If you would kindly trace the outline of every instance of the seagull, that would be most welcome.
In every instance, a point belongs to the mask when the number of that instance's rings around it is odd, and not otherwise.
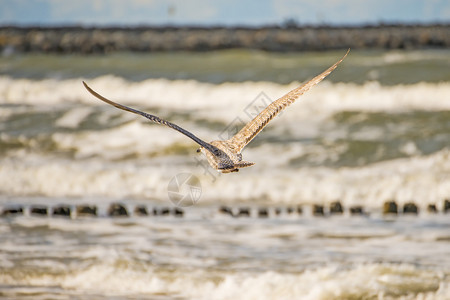
[[[111,101],[93,90],[83,80],[83,85],[92,95],[105,102],[115,107],[144,117],[155,123],[167,126],[185,135],[197,143],[201,147],[196,151],[203,153],[206,157],[211,167],[222,173],[238,172],[240,168],[250,167],[255,163],[243,160],[241,152],[246,145],[250,143],[263,128],[279,113],[311,88],[320,82],[334,70],[345,58],[351,49],[349,49],[343,57],[330,67],[320,74],[302,85],[292,90],[280,98],[271,103],[252,120],[245,125],[241,130],[228,140],[217,140],[209,143],[204,141],[188,131],[175,124],[151,114]]]

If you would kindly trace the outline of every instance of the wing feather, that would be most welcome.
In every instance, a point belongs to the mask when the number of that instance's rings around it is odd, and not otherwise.
[[[291,104],[300,96],[324,79],[327,76],[344,60],[350,50],[350,48],[345,55],[338,61],[326,70],[309,81],[276,100],[269,105],[251,121],[244,126],[240,131],[229,140],[230,144],[238,151],[240,151],[264,128],[278,113]]]

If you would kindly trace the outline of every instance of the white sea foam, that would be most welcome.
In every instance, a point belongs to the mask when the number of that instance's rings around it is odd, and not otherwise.
[[[81,122],[93,111],[90,107],[83,107],[81,108],[76,108],[71,110],[66,113],[60,118],[56,120],[55,125],[61,127],[74,128],[78,127]]]
[[[416,299],[422,297],[426,299],[444,299],[450,295],[450,287],[437,276],[431,272],[418,270],[410,266],[370,265],[366,265],[347,270],[341,270],[334,268],[325,268],[298,274],[282,274],[275,272],[267,272],[260,274],[255,274],[244,272],[240,274],[227,274],[223,275],[198,272],[191,272],[183,275],[178,272],[175,280],[169,280],[152,272],[146,274],[130,272],[120,272],[121,276],[111,268],[91,268],[87,271],[79,274],[80,278],[65,281],[66,287],[75,288],[83,287],[93,291],[109,292],[113,291],[123,293],[138,289],[139,293],[165,293],[203,299],[331,299],[343,299],[349,297],[371,298],[376,297],[394,298],[400,294],[407,295],[405,299]],[[401,291],[406,286],[411,287],[410,292]],[[96,280],[86,280],[85,276]],[[419,292],[422,290],[429,290],[429,292]]]
[[[112,99],[127,104],[135,104],[147,107],[159,107],[169,109],[197,110],[210,113],[210,109],[228,117],[227,111],[232,111],[231,117],[235,117],[263,91],[272,101],[301,84],[295,83],[284,85],[266,82],[225,83],[218,85],[193,81],[172,81],[164,79],[151,79],[139,82],[130,82],[123,79],[111,76],[105,76],[87,81],[93,89]],[[344,110],[372,111],[389,110],[437,110],[450,109],[450,104],[447,100],[450,93],[450,83],[421,83],[410,85],[382,86],[376,82],[371,82],[361,85],[346,83],[331,84],[324,82],[315,87],[301,98],[286,116],[295,118],[296,114],[301,112],[306,116],[312,113],[321,115]],[[82,79],[59,80],[44,80],[14,79],[7,77],[0,77],[0,102],[5,103],[40,105],[60,104],[78,102],[90,105],[101,105],[98,101],[84,89],[81,83]]]
[[[189,145],[185,137],[175,132],[167,132],[167,128],[160,126],[151,126],[138,122],[132,122],[114,129],[101,131],[80,132],[75,134],[63,133],[58,133],[53,135],[53,139],[61,149],[76,149],[76,154],[78,158],[88,157],[96,155],[109,159],[116,159],[128,155],[140,156],[145,155],[150,155],[174,144],[185,144]]]
[[[6,275],[0,275],[0,280],[7,284],[19,284],[37,286],[60,286],[77,294],[128,295],[139,295],[144,299],[153,295],[162,295],[184,297],[199,299],[305,299],[318,300],[359,298],[370,299],[374,298],[389,299],[428,299],[445,300],[450,296],[450,284],[437,273],[430,270],[419,269],[411,265],[369,264],[358,265],[346,268],[326,267],[295,274],[286,274],[270,271],[260,273],[242,272],[237,273],[227,272],[181,270],[166,272],[150,267],[139,267],[134,263],[111,259],[111,263],[88,265],[69,275],[41,275],[36,277],[32,275],[19,279],[13,279]]]
[[[424,208],[428,204],[437,202],[440,207],[442,200],[450,195],[450,156],[448,149],[426,157],[416,157],[378,163],[363,167],[347,168],[306,167],[302,168],[277,168],[265,161],[263,154],[257,154],[257,150],[251,149],[245,153],[258,163],[254,166],[237,174],[220,174],[211,169],[204,169],[186,157],[172,157],[142,161],[106,162],[96,159],[70,160],[47,160],[43,157],[28,154],[22,157],[1,159],[0,170],[0,188],[3,193],[10,195],[42,195],[60,197],[91,197],[95,196],[147,198],[167,201],[167,185],[171,178],[182,171],[193,173],[200,178],[202,185],[202,197],[200,201],[207,203],[211,201],[238,202],[268,201],[274,203],[327,203],[340,199],[347,205],[362,204],[372,208],[380,208],[383,202],[390,199],[396,199],[401,203],[415,201]]]

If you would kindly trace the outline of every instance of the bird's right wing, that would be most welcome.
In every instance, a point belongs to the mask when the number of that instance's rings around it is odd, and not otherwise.
[[[220,150],[216,147],[200,139],[190,132],[182,128],[175,124],[168,121],[162,119],[158,117],[135,109],[128,107],[112,101],[104,97],[93,90],[83,81],[83,84],[88,91],[97,98],[117,108],[130,112],[140,115],[146,118],[155,123],[167,126],[185,135],[193,140],[198,144],[206,149],[215,155],[219,155]]]
[[[321,81],[327,76],[342,62],[349,52],[349,49],[346,54],[338,61],[326,70],[301,86],[291,91],[282,97],[276,100],[269,105],[251,121],[244,126],[240,131],[229,140],[230,144],[238,151],[241,151],[279,112],[294,102],[299,97],[315,85]]]

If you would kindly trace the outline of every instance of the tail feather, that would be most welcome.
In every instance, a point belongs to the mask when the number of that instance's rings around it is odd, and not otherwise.
[[[255,164],[256,163],[245,161],[241,161],[237,163],[236,162],[235,167],[240,168],[249,167]]]

